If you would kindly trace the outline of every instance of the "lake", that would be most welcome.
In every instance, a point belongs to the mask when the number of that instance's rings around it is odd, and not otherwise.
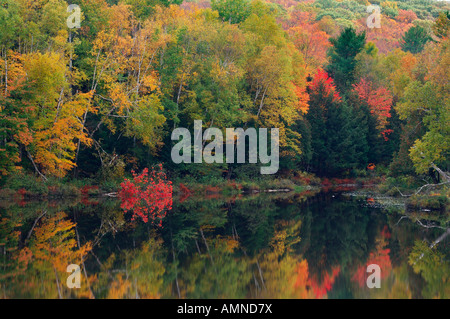
[[[306,190],[302,193],[258,194],[225,197],[215,194],[206,194],[200,197],[174,198],[172,209],[167,212],[161,223],[144,222],[138,218],[132,220],[129,213],[124,213],[119,199],[85,197],[71,200],[39,201],[25,201],[20,198],[0,202],[0,274],[1,294],[3,298],[419,298],[450,298],[449,231],[439,225],[439,213],[426,215],[410,212],[406,214],[402,201],[373,196],[366,190],[342,189]],[[69,264],[81,266],[80,288],[68,289],[67,279],[71,273],[66,271]],[[379,265],[380,288],[369,288],[367,265]]]

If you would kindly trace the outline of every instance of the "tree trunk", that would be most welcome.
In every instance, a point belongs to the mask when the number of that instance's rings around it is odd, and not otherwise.
[[[59,299],[63,299],[60,287],[59,278],[55,267],[53,267],[55,275],[57,288],[58,295]]]
[[[47,180],[46,176],[41,173],[37,167],[37,166],[34,161],[31,155],[27,149],[26,148],[27,155],[28,157],[32,163],[35,169],[35,170],[41,177],[44,181],[48,181]]]
[[[261,99],[260,105],[258,109],[257,116],[258,119],[260,115],[260,113],[261,111],[263,106],[264,100],[268,87],[269,86],[267,86],[264,91],[263,94],[262,98]]]
[[[431,163],[431,167],[433,167],[445,181],[449,182],[450,181],[450,177],[447,173],[443,171],[433,163]]]
[[[39,220],[47,213],[46,209],[34,222],[31,229],[30,230],[24,242],[26,244],[29,239],[31,236],[34,229],[34,228]]]
[[[175,264],[175,281],[177,290],[178,298],[181,299],[181,295],[179,286],[178,277],[177,267]],[[173,263],[177,262],[176,261],[176,256],[173,244],[173,240],[172,233],[171,231],[171,243],[172,253]]]
[[[431,249],[437,245],[437,244],[443,240],[448,236],[450,235],[450,228],[447,228],[446,232],[444,233],[440,236],[429,246]],[[414,265],[420,260],[424,257],[425,254],[423,252],[414,263]]]
[[[81,259],[81,263],[83,267],[83,271],[85,276],[88,287],[88,289],[91,295],[90,299],[95,299],[95,296],[92,291],[91,287],[89,283],[89,278],[87,274],[86,267],[84,262],[84,258],[82,255]],[[78,248],[81,249],[79,234],[78,232],[76,218],[76,214],[74,214],[75,228],[77,240]]]
[[[214,265],[214,262],[211,254],[209,249],[209,245],[208,245],[204,236],[204,234],[201,228],[200,229],[200,233],[207,249],[208,254],[213,265]]]
[[[5,97],[7,96],[8,90],[8,69],[7,56],[7,52],[5,47],[4,53],[5,69]]]

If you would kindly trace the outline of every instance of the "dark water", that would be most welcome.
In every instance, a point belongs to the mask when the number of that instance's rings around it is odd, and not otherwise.
[[[85,198],[75,201],[33,202],[15,201],[0,202],[0,273],[1,297],[7,298],[262,298],[450,298],[449,236],[445,238],[446,229],[439,227],[439,218],[431,215],[415,220],[414,213],[408,218],[400,218],[404,212],[402,206],[386,208],[369,198],[348,196],[340,192],[329,191],[315,194],[310,193],[274,195],[264,194],[225,198],[212,195],[199,198],[174,198],[173,209],[168,212],[160,227],[149,222],[145,223],[124,213],[117,199],[101,199]],[[69,264],[81,265],[81,288],[69,289],[66,284],[69,274],[66,269]],[[366,282],[369,264],[380,265],[380,288],[368,288]],[[439,237],[441,241],[432,248],[428,247]]]

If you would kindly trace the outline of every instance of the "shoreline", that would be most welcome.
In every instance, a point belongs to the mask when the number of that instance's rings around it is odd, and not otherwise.
[[[391,181],[385,176],[375,176],[350,179],[330,178],[320,178],[302,173],[295,176],[271,178],[256,180],[215,180],[211,183],[198,182],[191,178],[174,179],[173,184],[173,197],[178,196],[183,199],[200,196],[211,197],[263,194],[297,194],[309,191],[326,191],[330,190],[345,191],[352,191],[364,188],[372,188],[371,194],[377,196],[387,196],[391,198],[404,198],[406,210],[419,210],[448,213],[450,204],[448,185],[433,184],[418,195],[415,188],[404,184],[401,191],[399,187],[390,185]],[[99,182],[91,179],[65,180],[52,180],[44,182],[34,175],[22,175],[23,179],[18,184],[17,179],[12,183],[6,182],[0,189],[0,201],[36,201],[99,198],[117,198],[120,187],[120,181]]]

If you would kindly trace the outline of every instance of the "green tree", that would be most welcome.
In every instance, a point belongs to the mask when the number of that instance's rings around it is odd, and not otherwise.
[[[32,125],[32,115],[35,109],[26,102],[32,98],[29,88],[24,86],[24,84],[19,84],[15,87],[12,87],[7,96],[0,95],[0,176],[9,174],[17,169],[21,160],[21,152],[24,146],[29,145],[32,141],[32,135],[30,129]]]
[[[404,52],[408,51],[414,54],[421,52],[424,48],[426,43],[432,39],[427,33],[425,29],[419,26],[414,26],[409,29],[402,37],[401,47]]]
[[[232,23],[239,23],[245,20],[250,14],[250,2],[247,0],[211,0],[211,8],[218,11],[220,17],[225,21]]]
[[[449,36],[450,28],[450,12],[448,11],[446,12],[441,12],[435,22],[432,28],[433,31],[436,36],[440,38],[444,38]]]
[[[328,53],[330,62],[326,69],[335,82],[340,92],[345,92],[354,82],[354,70],[357,63],[356,56],[361,52],[364,47],[366,39],[365,31],[359,34],[352,28],[347,28],[336,38],[330,38],[330,41],[333,46]]]
[[[443,253],[435,246],[431,248],[425,241],[416,240],[408,259],[409,264],[411,265],[415,273],[420,273],[427,283],[423,289],[423,297],[428,298],[448,298],[450,292],[449,288],[450,284],[449,272],[450,268],[450,264]]]
[[[310,164],[314,171],[321,175],[337,175],[354,166],[355,156],[354,149],[352,145],[352,125],[351,121],[350,110],[347,104],[342,102],[341,98],[338,94],[331,78],[323,71],[319,71],[311,85],[308,88],[310,97],[308,114],[306,116],[311,128],[311,138],[312,158]]]
[[[417,173],[421,174],[425,173],[431,168],[435,169],[444,180],[450,180],[450,178],[446,172],[448,170],[450,146],[450,110],[449,77],[446,66],[450,60],[450,41],[447,40],[437,45],[436,44],[428,46],[422,57],[421,63],[426,72],[424,76],[425,82],[417,80],[410,82],[406,88],[403,97],[397,105],[395,109],[399,112],[400,119],[406,119],[414,117],[418,117],[423,124],[425,129],[424,135],[415,140],[414,144],[410,150],[410,155]]]

